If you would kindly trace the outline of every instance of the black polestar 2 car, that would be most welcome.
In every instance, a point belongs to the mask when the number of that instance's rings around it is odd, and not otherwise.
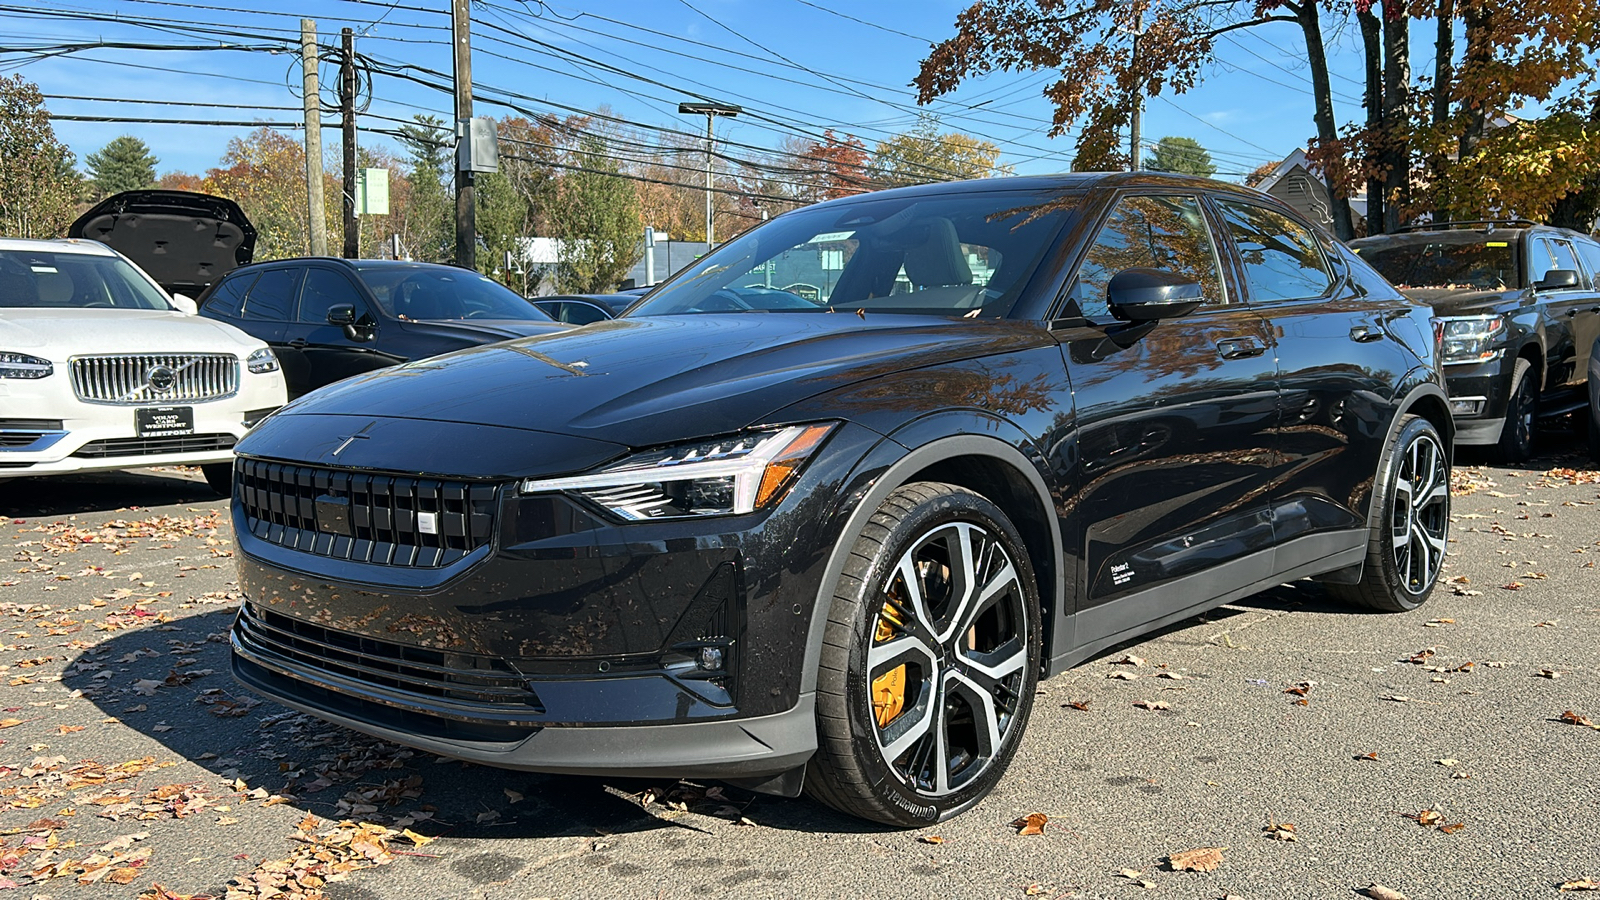
[[[238,445],[233,505],[243,606],[231,635],[235,675],[255,691],[348,727],[451,757],[535,772],[715,778],[777,794],[800,793],[874,821],[911,827],[952,816],[983,799],[1017,751],[1039,680],[1138,634],[1289,580],[1317,577],[1353,604],[1410,611],[1430,595],[1446,548],[1452,423],[1428,313],[1283,204],[1248,189],[1177,176],[1079,174],[919,186],[848,198],[788,212],[716,249],[616,320],[447,354],[351,379],[289,404]]]

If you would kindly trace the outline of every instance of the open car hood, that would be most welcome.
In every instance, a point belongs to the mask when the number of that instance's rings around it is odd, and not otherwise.
[[[231,199],[193,192],[162,190],[125,191],[107,198],[79,217],[71,226],[67,236],[101,241],[135,262],[170,294],[181,294],[192,298],[229,271],[252,262],[257,233],[238,204]]]

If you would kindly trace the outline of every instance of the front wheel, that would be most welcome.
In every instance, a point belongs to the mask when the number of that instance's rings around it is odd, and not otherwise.
[[[1506,414],[1499,440],[1495,447],[1494,457],[1500,462],[1511,464],[1524,462],[1532,456],[1538,396],[1538,389],[1534,379],[1531,363],[1525,359],[1518,359],[1514,366],[1511,391]]]
[[[1368,552],[1359,584],[1328,586],[1337,595],[1356,604],[1383,611],[1401,612],[1415,609],[1424,603],[1437,581],[1447,546],[1450,499],[1450,462],[1438,430],[1427,419],[1408,415],[1381,463],[1375,478],[1369,522]]]
[[[1029,715],[1039,671],[1040,600],[1033,572],[1019,533],[1000,509],[979,494],[952,485],[926,482],[901,486],[880,505],[848,555],[829,614],[818,680],[819,747],[808,768],[807,793],[842,812],[893,826],[916,827],[946,819],[978,803],[997,783],[1015,753]]]

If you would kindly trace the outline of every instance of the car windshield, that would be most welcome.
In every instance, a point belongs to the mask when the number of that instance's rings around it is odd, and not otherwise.
[[[0,250],[0,307],[69,309],[100,308],[160,310],[174,309],[165,296],[127,261],[119,257],[31,250]]]
[[[1514,239],[1472,240],[1424,242],[1398,242],[1359,247],[1360,257],[1396,286],[1402,288],[1504,289],[1519,284]]]
[[[508,319],[547,322],[554,321],[525,299],[489,278],[465,269],[400,266],[358,266],[359,276],[372,292],[380,305],[391,316],[404,320]]]
[[[978,193],[863,198],[796,210],[727,243],[674,278],[629,312],[629,317],[734,312],[825,312],[848,311],[970,317],[1006,316],[1082,195],[998,190]]]

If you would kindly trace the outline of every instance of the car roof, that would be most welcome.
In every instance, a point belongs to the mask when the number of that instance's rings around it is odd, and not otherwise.
[[[238,268],[233,272],[248,272],[276,266],[314,264],[332,265],[356,271],[409,269],[418,270],[435,270],[456,273],[470,272],[474,274],[479,274],[474,270],[452,265],[406,260],[372,259],[352,259],[330,256],[303,256],[262,261]]]
[[[117,255],[112,249],[97,241],[82,239],[33,239],[0,237],[0,251],[36,251],[108,257],[113,257]]]
[[[1049,191],[1101,189],[1123,187],[1162,187],[1230,193],[1257,200],[1270,196],[1252,188],[1196,176],[1159,172],[1140,171],[1136,172],[1082,172],[1019,176],[933,183],[860,194],[828,202],[841,203],[868,198],[874,199],[893,196],[955,194],[982,191]]]

